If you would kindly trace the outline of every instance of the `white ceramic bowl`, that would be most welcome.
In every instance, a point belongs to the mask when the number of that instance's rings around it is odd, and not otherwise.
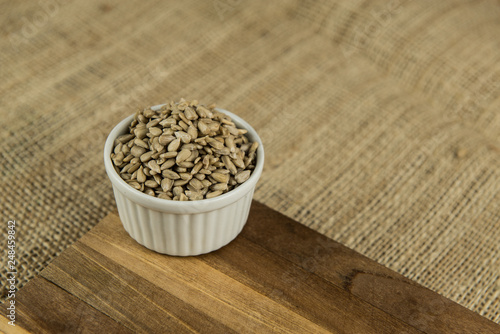
[[[129,186],[118,174],[115,170],[110,156],[114,146],[114,142],[117,137],[128,132],[128,128],[135,115],[130,116],[121,121],[110,133],[106,141],[104,149],[104,163],[107,174],[112,184],[119,215],[125,229],[134,240],[148,248],[161,253],[179,256],[187,256],[203,254],[216,250],[226,245],[239,234],[247,220],[255,187],[261,175],[264,163],[264,151],[262,142],[255,130],[241,118],[223,109],[216,109],[229,115],[234,123],[240,128],[248,130],[247,136],[252,141],[257,141],[259,145],[256,155],[256,166],[249,179],[234,189],[215,198],[195,201],[177,201],[162,199],[150,196]],[[154,110],[160,108],[164,105],[150,107]]]

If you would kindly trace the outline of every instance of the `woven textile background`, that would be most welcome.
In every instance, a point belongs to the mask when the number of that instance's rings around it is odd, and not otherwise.
[[[111,186],[105,174],[102,159],[103,143],[115,123],[139,108],[185,97],[219,105],[245,118],[261,134],[266,150],[266,165],[255,195],[257,200],[334,239],[481,314],[500,324],[500,87],[500,1],[252,1],[245,0],[171,1],[66,0],[22,1],[0,1],[0,128],[1,144],[0,203],[2,215],[0,243],[5,250],[7,220],[17,220],[19,288],[115,207]],[[6,271],[4,253],[2,268],[3,278]]]

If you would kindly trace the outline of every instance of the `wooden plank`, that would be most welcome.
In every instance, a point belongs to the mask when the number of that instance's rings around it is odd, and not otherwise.
[[[140,263],[140,259],[147,259],[163,270],[170,280],[167,284],[156,279],[157,275],[153,274],[157,268],[148,267],[147,272],[141,272],[144,276],[174,293],[176,289],[192,286],[205,294],[213,295],[215,300],[222,300],[243,312],[250,309],[264,323],[271,322],[268,329],[278,326],[284,328],[291,325],[286,332],[319,332],[321,328],[309,328],[309,323],[314,323],[329,331],[338,332],[353,332],[372,333],[417,332],[414,328],[394,318],[375,307],[364,302],[315,275],[310,275],[291,263],[241,238],[236,240],[228,247],[223,248],[225,252],[231,252],[225,258],[240,265],[239,271],[225,272],[223,276],[218,268],[207,266],[202,259],[215,255],[210,254],[205,256],[193,258],[175,258],[162,256],[137,245],[120,227],[118,218],[111,219],[101,225],[86,236],[81,242],[130,270],[139,272],[140,268],[134,264]],[[309,276],[293,285],[282,279],[282,272],[298,271]],[[197,296],[191,302],[197,304],[204,309],[218,307],[215,303],[198,303],[204,296]],[[62,284],[58,275],[51,275],[50,279]],[[238,275],[244,271],[250,279],[244,280]],[[174,274],[180,277],[181,283],[172,282]],[[223,319],[228,321],[238,315],[232,314]],[[286,292],[281,294],[269,293],[276,290]],[[219,310],[219,317],[224,316],[224,310]],[[68,271],[67,264],[63,264],[64,270]],[[237,325],[241,321],[236,321],[231,325]],[[235,301],[246,295],[244,300]],[[240,331],[246,328],[233,328]],[[221,250],[212,254],[218,254]]]
[[[92,307],[48,281],[40,277],[36,277],[25,285],[21,291],[16,294],[16,318],[15,327],[8,325],[2,326],[2,330],[6,333],[24,333],[28,332],[35,333],[132,333],[134,332]],[[6,304],[0,306],[2,314],[6,314]]]
[[[307,271],[323,278],[399,319],[427,333],[500,333],[500,326],[489,320],[424,287],[348,248],[330,239],[259,203],[254,200],[249,219],[252,223],[243,230],[241,236],[294,263]],[[294,282],[294,273],[284,274],[284,278]]]
[[[21,334],[28,334],[30,333],[19,325],[12,326],[7,323],[11,320],[2,315],[0,315],[0,333]],[[0,305],[0,309],[5,310]]]

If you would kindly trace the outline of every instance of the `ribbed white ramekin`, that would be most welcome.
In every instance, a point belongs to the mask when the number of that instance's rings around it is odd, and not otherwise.
[[[173,201],[150,196],[129,186],[118,174],[115,170],[110,156],[113,149],[115,139],[120,135],[126,133],[134,115],[129,116],[118,124],[110,133],[106,141],[104,149],[104,163],[107,174],[112,184],[119,215],[125,229],[133,239],[148,248],[161,253],[180,256],[187,256],[203,254],[216,250],[229,243],[239,234],[247,220],[255,187],[261,175],[264,163],[264,151],[262,142],[255,130],[241,118],[223,109],[216,109],[229,115],[234,123],[240,128],[248,130],[247,136],[252,141],[257,141],[259,145],[256,155],[256,166],[249,179],[233,190],[214,198],[195,201]],[[157,109],[164,105],[159,105],[150,108]]]

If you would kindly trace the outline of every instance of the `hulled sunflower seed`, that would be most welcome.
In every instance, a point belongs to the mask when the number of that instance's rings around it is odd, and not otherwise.
[[[132,173],[136,171],[141,165],[140,163],[135,163],[137,164],[132,164],[131,167],[129,167],[127,171],[128,173]]]
[[[137,181],[141,183],[144,183],[146,180],[146,175],[144,173],[142,165],[137,171]]]
[[[179,148],[181,140],[178,138],[174,140],[168,145],[167,151],[168,150],[170,152],[177,151],[178,147]]]
[[[183,162],[176,164],[180,167],[187,168],[191,168],[195,165],[192,162],[188,161],[183,161]]]
[[[195,173],[194,177],[201,181],[202,179],[203,181],[206,177],[206,175],[204,174],[198,174],[200,173],[196,174]]]
[[[176,137],[172,135],[162,134],[164,135],[159,136],[159,143],[162,145],[167,145],[172,142],[172,141],[176,139]]]
[[[224,155],[221,159],[226,167],[230,172],[230,173],[234,175],[237,173],[237,169],[236,167],[229,157],[230,156]]]
[[[160,167],[155,160],[151,160],[148,162],[148,166],[151,170],[157,172],[155,173],[160,173],[162,172],[160,168]]]
[[[134,133],[135,137],[142,140],[144,138],[145,138],[148,132],[147,128],[143,127],[145,128],[138,128],[134,129]]]
[[[199,190],[201,190],[203,187],[203,185],[201,181],[195,178],[194,178],[189,181],[189,185],[191,185],[194,189]]]
[[[129,141],[134,138],[134,135],[132,134],[124,134],[126,135],[122,135],[116,138],[116,141],[122,144],[124,144],[128,142]]]
[[[170,179],[175,180],[180,179],[180,178],[179,174],[171,170],[167,169],[166,169],[162,171],[162,176],[163,176]]]
[[[174,182],[174,180],[167,178],[163,178],[161,182],[161,187],[164,192],[167,192],[171,190],[173,186]]]
[[[191,174],[197,174],[200,170],[202,168],[203,164],[202,162],[199,162],[195,164],[191,171]]]
[[[183,149],[177,154],[176,159],[176,163],[180,163],[184,161],[190,157],[191,155],[191,151],[186,149]]]
[[[150,188],[155,188],[159,186],[157,182],[153,180],[148,180],[145,182],[145,186],[146,186]]]
[[[172,191],[174,196],[178,196],[184,192],[184,189],[183,188],[179,186],[175,186]]]
[[[180,180],[175,180],[174,182],[174,186],[182,186],[188,183],[190,181],[188,180],[178,179]]]
[[[149,133],[154,137],[162,135],[163,131],[160,128],[156,127],[153,127],[149,128]]]
[[[210,187],[211,190],[214,191],[222,191],[227,190],[228,186],[228,184],[226,183],[218,183],[211,186]]]
[[[169,159],[167,160],[162,164],[160,168],[162,171],[166,169],[170,168],[176,164],[175,159]]]
[[[224,148],[224,144],[217,140],[213,138],[207,137],[209,138],[206,138],[207,143],[212,147],[216,149],[220,149]]]
[[[133,156],[138,158],[147,151],[146,150],[146,149],[142,147],[138,146],[133,146],[130,151]]]
[[[219,191],[208,192],[205,197],[208,199],[216,197],[222,194],[222,191],[218,190]]]
[[[149,162],[147,161],[151,160],[152,156],[154,153],[153,151],[149,151],[145,153],[140,156],[140,160],[143,162]]]
[[[236,174],[234,178],[238,183],[242,183],[246,181],[249,177],[251,172],[250,170],[244,170],[246,171],[242,171]]]

